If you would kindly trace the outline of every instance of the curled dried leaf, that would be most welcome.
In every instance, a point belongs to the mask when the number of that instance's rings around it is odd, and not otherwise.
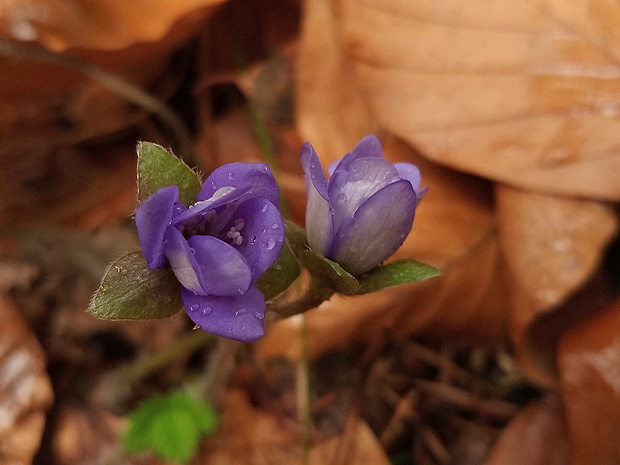
[[[38,449],[43,431],[46,412],[52,403],[53,395],[50,381],[46,371],[44,354],[36,339],[27,326],[12,303],[5,296],[0,296],[0,357],[0,462],[8,464],[29,464]]]

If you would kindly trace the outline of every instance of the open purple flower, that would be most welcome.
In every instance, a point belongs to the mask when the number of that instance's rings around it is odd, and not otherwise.
[[[182,286],[182,297],[186,311],[192,320],[205,331],[241,341],[254,341],[264,335],[264,319],[266,304],[263,295],[255,286],[256,281],[277,259],[284,242],[285,230],[283,220],[277,207],[279,202],[279,189],[268,166],[261,163],[231,163],[215,170],[203,184],[196,203],[188,208],[179,201],[179,191],[177,186],[164,187],[139,204],[135,216],[140,243],[148,265],[152,269],[170,266]]]
[[[352,274],[358,276],[374,268],[390,256],[401,246],[411,229],[416,208],[427,190],[419,189],[420,175],[417,167],[408,163],[391,163],[383,158],[381,145],[375,136],[365,136],[352,151],[329,167],[330,180],[326,179],[316,152],[310,143],[303,144],[301,159],[304,172],[307,195],[306,226],[309,245],[316,252],[335,261]]]

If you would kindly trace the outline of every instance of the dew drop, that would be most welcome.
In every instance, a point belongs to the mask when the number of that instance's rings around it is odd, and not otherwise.
[[[243,308],[239,308],[235,313],[235,316],[238,316],[243,315],[247,313],[247,309]]]
[[[254,245],[256,243],[257,237],[254,235],[253,234],[250,238],[250,244]]]
[[[265,244],[265,246],[268,250],[272,250],[275,246],[276,241],[275,240],[274,238],[270,238]]]
[[[209,306],[207,306],[203,308],[201,312],[203,316],[206,316],[212,313],[212,308]]]
[[[191,305],[189,307],[189,311],[192,312],[196,311],[198,309],[195,306]]]
[[[268,206],[265,202],[265,204],[263,204],[261,208],[261,212],[264,212],[262,213],[266,212],[267,208],[268,210]]]
[[[272,229],[276,230],[277,228],[278,230],[279,225],[277,223],[273,223],[272,225]]]
[[[337,198],[338,203],[342,204],[346,203],[346,195],[343,193],[342,193],[338,195]]]
[[[261,233],[265,234],[267,232],[267,228],[263,228],[261,231]]]
[[[232,172],[229,172],[228,174],[228,178],[230,181],[234,180],[234,176]]]
[[[254,314],[255,318],[261,321],[264,320],[265,315],[259,312],[255,312]]]

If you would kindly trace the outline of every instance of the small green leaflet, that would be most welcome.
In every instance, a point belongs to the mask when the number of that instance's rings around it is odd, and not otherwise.
[[[377,267],[359,278],[361,288],[358,294],[366,294],[378,291],[382,289],[408,283],[422,281],[440,275],[439,271],[429,265],[410,259],[403,259]]]
[[[128,453],[136,453],[144,451],[151,451],[157,454],[161,459],[187,462],[193,457],[202,438],[216,430],[217,426],[217,414],[208,404],[182,391],[174,391],[166,394],[148,399],[141,403],[138,407],[129,417],[129,427],[124,437],[123,442],[125,449]]]
[[[179,186],[179,193],[180,201],[187,206],[195,203],[202,184],[197,174],[181,160],[172,153],[157,144],[146,142],[139,142],[137,147],[138,161],[138,200],[142,201],[164,187],[175,185]]]

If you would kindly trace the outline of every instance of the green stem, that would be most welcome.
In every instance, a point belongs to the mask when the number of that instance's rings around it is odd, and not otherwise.
[[[309,335],[306,318],[302,313],[301,318],[300,334],[301,340],[301,359],[298,372],[298,415],[301,422],[302,448],[302,465],[310,465],[310,460],[311,438],[312,434],[313,424],[310,406],[311,389],[310,376]]]
[[[121,371],[119,375],[119,381],[125,384],[131,384],[136,383],[148,376],[164,368],[180,358],[191,355],[194,351],[206,345],[214,340],[214,336],[201,330],[196,330],[185,335],[164,348],[152,354],[149,354],[139,358]]]

